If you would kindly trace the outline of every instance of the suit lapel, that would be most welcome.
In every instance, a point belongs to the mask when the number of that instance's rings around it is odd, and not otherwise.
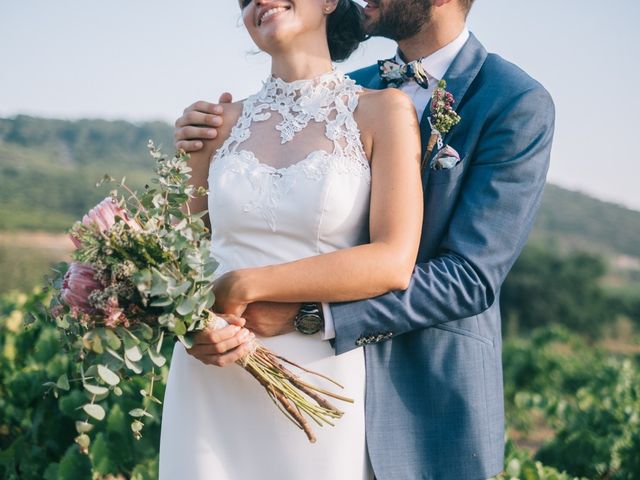
[[[447,83],[447,89],[453,96],[456,102],[453,108],[457,111],[471,84],[482,67],[487,56],[486,50],[473,34],[471,33],[469,38],[450,66],[445,74],[444,79]],[[422,148],[423,155],[425,154],[426,146],[432,131],[428,121],[430,110],[431,101],[430,100],[424,112],[420,123]],[[429,166],[431,159],[429,157],[423,175],[423,184],[426,186],[430,170]],[[444,142],[446,142],[451,133],[457,127],[453,127],[452,131],[445,135]],[[436,153],[435,148],[431,155],[432,156]]]
[[[386,86],[382,80],[379,74],[376,72],[375,74],[371,76],[371,77],[367,83],[366,88],[378,90],[382,90],[382,89],[386,88]]]

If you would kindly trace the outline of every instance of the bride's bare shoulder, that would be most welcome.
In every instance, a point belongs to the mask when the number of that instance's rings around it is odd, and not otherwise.
[[[204,142],[203,155],[210,158],[213,153],[220,148],[230,135],[232,128],[237,122],[242,113],[244,101],[238,101],[236,102],[223,104],[223,112],[220,116],[222,117],[222,125],[216,128],[217,134],[214,139],[205,139]]]
[[[373,145],[374,138],[382,138],[394,127],[401,125],[409,132],[419,132],[419,124],[414,104],[410,97],[399,89],[389,88],[382,90],[376,90],[364,89],[360,95],[359,101],[354,116],[361,133],[361,138],[365,147]]]
[[[398,116],[408,119],[417,118],[415,108],[412,99],[406,94],[400,90],[395,88],[389,88],[381,90],[363,89],[359,102],[359,108],[363,114],[369,117],[376,117],[378,121],[383,121],[388,117],[391,112],[393,117],[398,118]]]
[[[217,139],[223,141],[230,135],[231,130],[238,120],[242,113],[244,102],[244,100],[226,104],[223,105],[223,115],[222,113],[223,124],[218,129],[219,134]]]

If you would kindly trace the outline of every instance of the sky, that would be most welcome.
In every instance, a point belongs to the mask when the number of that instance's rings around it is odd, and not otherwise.
[[[237,0],[55,0],[0,0],[0,118],[21,114],[68,119],[91,118],[122,119],[133,121],[160,120],[172,123],[186,107],[198,99],[216,100],[222,91],[231,91],[238,100],[257,90],[270,71],[269,56],[258,52],[241,24]],[[640,157],[639,151],[640,73],[640,2],[636,0],[477,0],[467,25],[491,53],[495,52],[521,67],[548,88],[557,106],[557,124],[549,178],[553,183],[640,210]],[[394,42],[372,38],[339,68],[348,71],[394,55]]]

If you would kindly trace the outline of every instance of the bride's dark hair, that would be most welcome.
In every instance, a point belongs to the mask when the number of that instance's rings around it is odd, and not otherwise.
[[[345,60],[357,49],[360,43],[368,38],[364,26],[364,18],[362,8],[352,0],[338,0],[337,8],[329,15],[327,22],[327,35],[331,59],[337,62]]]

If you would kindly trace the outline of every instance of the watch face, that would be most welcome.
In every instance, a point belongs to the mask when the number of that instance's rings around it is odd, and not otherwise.
[[[298,318],[295,325],[298,331],[304,334],[314,334],[318,332],[322,327],[322,319],[318,315],[312,314],[303,315]]]

